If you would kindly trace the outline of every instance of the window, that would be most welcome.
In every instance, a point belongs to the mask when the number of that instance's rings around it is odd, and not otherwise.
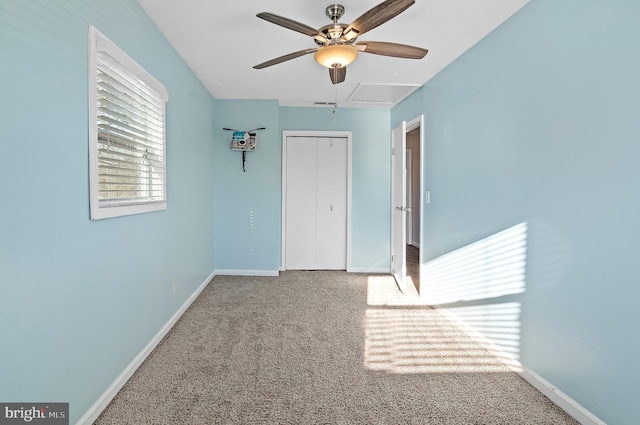
[[[90,207],[92,220],[166,209],[165,124],[165,102],[169,99],[165,87],[96,29],[90,25],[89,32],[89,149],[90,171]]]

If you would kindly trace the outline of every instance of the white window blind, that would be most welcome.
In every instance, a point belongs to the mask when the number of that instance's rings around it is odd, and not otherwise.
[[[91,213],[92,219],[166,209],[165,142],[165,104],[166,94],[163,87],[136,63],[93,28],[94,43],[92,79],[90,89],[96,94],[93,99],[92,130],[90,137],[91,181]]]

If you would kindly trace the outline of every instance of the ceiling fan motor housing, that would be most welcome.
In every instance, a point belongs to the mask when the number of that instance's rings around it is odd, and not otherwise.
[[[323,34],[326,38],[326,40],[319,39],[315,39],[316,43],[321,46],[329,44],[341,43],[342,44],[347,43],[351,43],[355,42],[355,38],[350,40],[346,40],[343,38],[344,32],[348,26],[346,24],[338,23],[334,23],[325,26],[319,29],[319,32]]]
[[[356,41],[357,33],[351,34],[353,36],[345,37],[345,32],[348,27],[348,24],[339,23],[338,21],[344,14],[346,9],[343,5],[335,3],[326,7],[325,12],[328,17],[334,22],[319,29],[319,32],[325,36],[323,37],[319,37],[314,40],[320,46],[325,46],[335,44],[352,44]]]

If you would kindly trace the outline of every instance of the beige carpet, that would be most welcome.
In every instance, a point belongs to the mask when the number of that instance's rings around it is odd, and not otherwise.
[[[418,297],[399,294],[391,278],[379,275],[351,274],[344,272],[288,272],[278,277],[216,277],[101,415],[95,424],[486,424],[577,424],[573,420],[517,375],[509,371],[495,358],[435,310],[421,305]]]

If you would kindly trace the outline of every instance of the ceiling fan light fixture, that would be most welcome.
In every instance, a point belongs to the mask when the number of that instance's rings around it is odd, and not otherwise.
[[[319,64],[328,68],[341,67],[347,66],[355,60],[358,55],[358,51],[356,47],[352,45],[335,44],[335,45],[324,46],[315,53],[314,58]]]

